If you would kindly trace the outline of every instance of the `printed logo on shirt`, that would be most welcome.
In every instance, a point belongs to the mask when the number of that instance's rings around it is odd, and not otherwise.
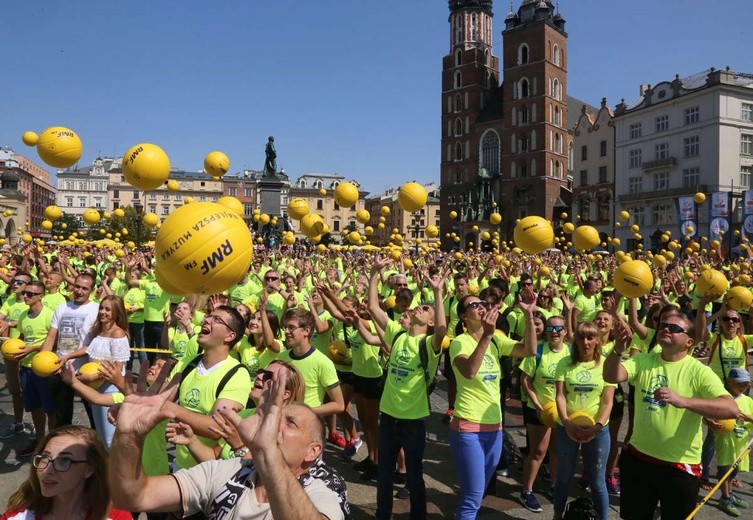
[[[493,359],[489,354],[485,354],[483,360],[484,367],[487,369],[493,369],[494,365],[494,363]]]
[[[660,374],[653,376],[649,383],[649,387],[640,390],[644,393],[643,402],[647,403],[647,411],[657,411],[661,408],[665,408],[667,403],[658,401],[654,396],[655,392],[660,388],[669,386],[669,381],[666,375]]]
[[[586,370],[581,370],[575,374],[575,379],[580,383],[586,383],[590,381],[592,377],[590,371]]]
[[[195,409],[199,407],[200,401],[200,391],[195,388],[191,388],[185,397],[184,401],[186,407]]]

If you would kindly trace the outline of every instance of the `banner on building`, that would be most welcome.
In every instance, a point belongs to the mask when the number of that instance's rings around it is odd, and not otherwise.
[[[709,240],[719,240],[721,243],[723,238],[729,249],[730,245],[731,233],[729,233],[731,220],[731,192],[716,192],[711,195],[710,214],[709,223],[710,221]]]
[[[749,239],[753,239],[753,190],[746,190],[744,193],[743,220],[743,235]]]
[[[697,205],[693,196],[685,196],[677,198],[678,208],[678,212],[681,232],[683,236],[695,236],[697,233]]]

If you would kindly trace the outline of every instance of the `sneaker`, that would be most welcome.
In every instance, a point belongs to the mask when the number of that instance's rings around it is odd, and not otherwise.
[[[746,509],[749,507],[748,502],[740,498],[736,495],[733,492],[730,497],[731,502],[733,503],[736,508],[742,509]]]
[[[403,473],[396,471],[394,475],[394,483],[398,485],[403,485],[407,483],[407,473]]]
[[[32,455],[36,451],[37,445],[36,438],[28,444],[22,448],[17,451],[17,456],[22,457],[27,457]]]
[[[519,500],[522,505],[528,510],[534,512],[541,512],[542,508],[539,503],[536,497],[532,491],[523,491],[520,495]]]
[[[25,432],[25,427],[23,423],[19,423],[13,422],[8,428],[4,434],[0,435],[0,439],[6,439]]]
[[[407,485],[398,490],[395,495],[395,498],[400,499],[408,499],[410,496],[410,490]]]
[[[720,499],[719,506],[720,510],[726,513],[730,516],[735,517],[740,517],[740,512],[734,504],[731,497],[728,499],[723,499],[725,498]]]
[[[346,445],[341,456],[344,459],[349,459],[353,457],[364,442],[359,438],[361,437],[356,437],[346,444]]]
[[[442,418],[442,422],[446,424],[450,423],[453,417],[454,411],[455,410],[451,408],[447,408],[449,409],[447,410]]]
[[[619,482],[615,475],[611,475],[606,477],[606,485],[608,493],[612,495],[620,496],[621,488]]]
[[[344,438],[343,438],[336,432],[332,432],[327,439],[328,442],[340,448],[345,448],[347,444]]]
[[[375,467],[376,466],[371,460],[368,456],[366,458],[361,461],[356,463],[352,466],[354,470],[361,472],[369,469],[373,466]]]

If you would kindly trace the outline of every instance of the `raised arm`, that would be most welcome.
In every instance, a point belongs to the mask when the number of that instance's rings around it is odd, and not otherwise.
[[[368,308],[371,315],[377,325],[385,330],[389,317],[379,304],[378,283],[378,279],[382,270],[390,263],[390,259],[376,258],[374,261],[369,279]]]

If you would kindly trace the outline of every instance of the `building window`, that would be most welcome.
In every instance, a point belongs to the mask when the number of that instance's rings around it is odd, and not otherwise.
[[[599,183],[604,183],[608,182],[607,179],[607,166],[600,166],[599,169]]]
[[[119,198],[119,189],[114,189],[113,192],[113,198],[115,199]]]
[[[687,168],[683,169],[683,187],[688,188],[692,188],[697,186],[700,182],[700,168],[696,167],[691,168]]]
[[[525,98],[529,96],[529,83],[527,79],[524,78],[520,80],[519,87],[519,98]]]
[[[95,204],[94,204],[96,208],[101,208],[102,206],[102,202],[101,198],[95,198],[94,201]]]
[[[182,195],[180,194],[176,194],[175,197],[175,201],[181,201],[182,199]]]
[[[519,122],[521,125],[528,124],[528,111],[526,107],[521,107],[519,111],[520,114],[519,118]]]
[[[753,171],[753,167],[746,166],[741,167],[740,180],[741,187],[746,189],[750,189],[751,185],[751,174]]]
[[[584,186],[588,185],[588,171],[586,170],[580,170],[580,186]]]
[[[206,201],[206,196],[204,195],[200,195],[199,197],[199,201],[203,202]]]
[[[462,97],[458,92],[455,97],[455,112],[461,112],[463,107],[462,98]]]
[[[556,78],[553,82],[553,97],[558,100],[562,99],[561,98],[561,94],[560,83]]]
[[[587,150],[587,146],[583,145],[585,146],[581,146],[581,161],[586,161],[588,156]]]
[[[529,151],[529,143],[528,139],[524,134],[519,141],[519,151],[524,153]]]
[[[213,202],[217,202],[218,200],[218,196],[215,195],[211,197],[211,201]]]
[[[529,47],[525,44],[521,44],[518,51],[518,65],[522,65],[528,63],[529,59]]]
[[[455,122],[455,136],[461,136],[462,134],[463,127],[461,119],[457,118]]]
[[[162,206],[162,215],[165,216],[169,215],[170,206]]]
[[[500,142],[499,138],[495,132],[489,131],[484,136],[482,142],[482,167],[486,169],[491,175],[497,175],[500,171],[499,165],[500,147]]]
[[[645,225],[645,208],[641,206],[630,209],[630,213],[632,216],[631,224],[635,224],[641,226]]]
[[[601,193],[598,198],[598,219],[602,221],[606,221],[610,220],[610,195],[607,193]]]
[[[457,161],[462,161],[463,159],[463,154],[462,147],[461,143],[457,142],[455,146],[455,155],[454,160]]]
[[[700,154],[700,142],[699,136],[691,136],[683,139],[683,143],[684,157],[694,157]]]
[[[230,187],[228,190],[228,192],[229,196],[233,196],[235,197],[237,193],[237,188],[235,187]]]
[[[688,125],[696,123],[699,121],[699,106],[687,108],[684,111],[684,115],[685,125]]]
[[[663,132],[669,129],[669,115],[663,115],[655,118],[655,126],[656,132]]]
[[[85,191],[86,189],[86,183],[84,182],[79,182],[79,190],[81,191]]]
[[[561,124],[561,113],[559,107],[555,107],[554,112],[554,125],[559,127],[563,126]]]
[[[753,122],[753,104],[746,103],[742,103],[741,112],[741,120],[748,122]]]
[[[642,164],[642,149],[634,149],[629,151],[629,168],[640,168]]]
[[[149,209],[148,211],[152,213],[156,213],[156,205],[149,205]]]
[[[669,143],[660,143],[655,145],[655,159],[658,160],[667,159],[669,156]]]
[[[661,191],[669,189],[669,172],[660,172],[655,175],[654,180],[654,191]]]
[[[74,199],[73,197],[66,197],[66,206],[69,207],[73,207]]]
[[[461,49],[457,49],[455,55],[455,65],[456,67],[461,65],[462,63],[462,53]]]
[[[133,197],[134,199],[138,199],[139,197],[139,190],[133,190]]]
[[[460,71],[456,71],[455,75],[454,84],[455,88],[461,88],[462,86],[462,75]]]
[[[86,198],[84,197],[80,197],[79,200],[79,207],[86,207]]]
[[[333,231],[338,232],[340,231],[340,221],[339,219],[335,219],[333,222]]]
[[[600,157],[605,157],[607,154],[607,142],[606,140],[602,140],[601,142],[600,140]]]
[[[252,216],[253,214],[253,204],[251,203],[245,203],[243,204],[244,210],[244,216]]]
[[[340,207],[338,203],[337,202],[333,202],[333,206],[335,211],[339,211],[340,209]]]
[[[636,176],[634,177],[630,177],[628,182],[629,186],[629,193],[632,194],[638,193],[642,193],[642,188],[643,178],[640,176]]]
[[[753,155],[753,135],[746,134],[742,134],[741,137],[740,153],[743,155]]]
[[[559,46],[555,44],[553,47],[553,53],[552,60],[554,64],[555,65],[559,66],[560,64],[560,51]]]
[[[245,188],[244,191],[244,196],[247,197],[251,197],[252,195],[252,189],[250,188]]]
[[[629,126],[629,133],[630,139],[633,139],[640,138],[642,134],[642,127],[641,123],[635,123],[630,125]]]
[[[555,134],[555,140],[554,142],[555,148],[554,152],[562,154],[562,139],[559,133]]]
[[[591,220],[590,211],[590,196],[584,196],[579,199],[579,213],[583,221],[587,222]]]
[[[653,207],[653,221],[654,225],[672,225],[672,205],[668,204],[658,204]]]
[[[317,202],[317,210],[323,210],[323,201],[320,199],[318,199]]]
[[[149,200],[157,200],[157,194],[155,193],[150,193],[149,196]]]

